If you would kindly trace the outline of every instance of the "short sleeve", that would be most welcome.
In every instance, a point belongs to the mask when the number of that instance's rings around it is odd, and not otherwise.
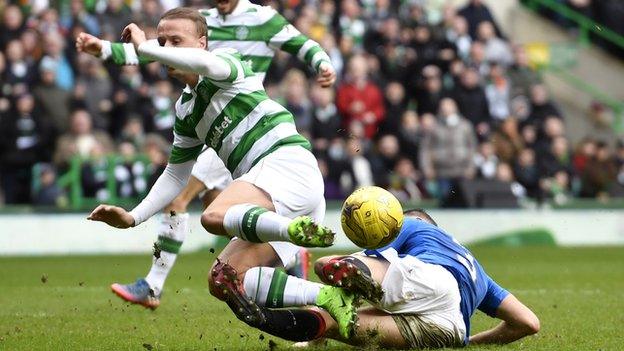
[[[509,294],[509,292],[503,288],[488,276],[487,279],[487,291],[485,297],[477,308],[491,317],[496,317],[496,312],[498,308],[502,302]]]
[[[176,164],[183,163],[188,161],[197,159],[197,158],[202,151],[204,144],[201,140],[193,137],[181,135],[174,131],[174,141],[173,146],[169,160],[169,163]]]

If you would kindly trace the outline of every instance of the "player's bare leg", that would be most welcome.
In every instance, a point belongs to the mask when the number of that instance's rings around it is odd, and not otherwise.
[[[206,189],[205,184],[195,177],[191,176],[187,185],[177,198],[164,209],[158,231],[158,240],[155,244],[152,266],[146,278],[139,279],[134,283],[124,285],[117,283],[111,285],[112,291],[120,297],[128,302],[140,304],[147,308],[156,309],[160,303],[160,296],[167,277],[173,267],[181,246],[184,241],[189,230],[187,207],[196,196]],[[209,204],[218,194],[219,190],[210,190],[204,197],[204,204]]]
[[[501,303],[496,312],[496,317],[502,320],[500,324],[493,328],[474,335],[470,337],[470,344],[504,344],[509,343],[529,335],[536,334],[540,329],[540,322],[537,316],[526,306],[510,293]]]
[[[253,184],[245,181],[234,181],[220,193],[202,214],[201,223],[207,231],[219,235],[236,236],[247,241],[258,243],[273,241],[290,241],[300,246],[313,247],[324,247],[329,246],[333,243],[334,233],[329,229],[313,222],[310,217],[304,216],[293,219],[279,215],[275,211],[270,195]]]

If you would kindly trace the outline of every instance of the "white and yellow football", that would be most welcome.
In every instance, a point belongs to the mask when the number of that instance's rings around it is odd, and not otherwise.
[[[347,237],[355,244],[360,247],[368,249],[373,249],[382,247],[388,244],[394,240],[398,234],[402,226],[404,217],[401,204],[394,195],[382,188],[374,186],[367,186],[354,191],[345,201],[342,207],[341,214],[341,222],[342,228]]]

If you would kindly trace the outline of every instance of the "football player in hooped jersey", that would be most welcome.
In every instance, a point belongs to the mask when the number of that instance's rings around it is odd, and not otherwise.
[[[273,269],[299,249],[296,245],[310,247],[325,247],[333,244],[334,232],[312,220],[324,216],[323,180],[308,141],[297,132],[292,114],[279,104],[268,97],[260,81],[235,50],[225,49],[205,50],[207,29],[205,20],[195,9],[177,8],[164,13],[158,25],[158,40],[147,41],[144,32],[134,24],[127,25],[122,35],[125,41],[132,42],[139,55],[167,65],[169,75],[185,83],[186,87],[177,102],[173,149],[167,166],[144,200],[130,212],[116,206],[100,205],[89,216],[90,220],[101,221],[119,229],[138,225],[159,211],[174,199],[185,186],[196,159],[205,145],[212,148],[231,172],[234,181],[224,189],[202,214],[201,223],[210,233],[239,238],[231,241],[221,253],[209,276],[210,291],[238,310],[248,308],[247,299],[238,299],[243,295],[241,282],[246,284],[248,271],[262,272],[263,280],[252,284],[257,291],[246,292],[263,298],[270,307],[291,306],[295,304],[316,304],[335,314],[342,306],[331,302],[349,298],[339,289],[310,282]],[[235,270],[226,269],[225,261],[234,265]],[[248,309],[248,314],[260,313],[258,309]]]
[[[280,14],[270,7],[252,4],[249,0],[220,0],[214,2],[215,8],[197,11],[205,20],[208,27],[207,46],[209,50],[224,48],[235,48],[241,55],[241,60],[249,64],[254,74],[259,80],[263,80],[276,51],[283,50],[297,57],[318,74],[317,83],[323,87],[330,87],[337,77],[328,56],[318,43],[302,34]],[[181,246],[185,240],[189,230],[187,207],[194,198],[201,194],[203,206],[207,207],[232,180],[230,172],[212,149],[207,149],[199,155],[186,186],[174,200],[164,208],[158,228],[158,244],[162,251],[160,257],[153,259],[152,267],[146,277],[129,284],[112,284],[113,291],[125,300],[152,308],[157,308],[160,302],[159,297],[169,273],[173,267]],[[148,58],[139,54],[131,43],[111,43],[97,38],[86,33],[81,33],[76,43],[80,50],[120,65],[133,65],[149,62]],[[303,278],[307,278],[309,264],[309,252],[304,248],[300,248],[292,255],[281,253],[282,265],[291,273]],[[227,117],[223,123],[229,123]]]
[[[340,318],[349,315],[343,313],[330,317],[326,312],[312,309],[298,310],[277,310],[261,308],[264,319],[246,319],[244,313],[237,313],[238,317],[255,327],[277,336],[297,341],[311,340],[322,337],[334,338],[354,345],[363,345],[371,342],[371,335],[378,335],[372,340],[380,343],[381,347],[420,349],[464,346],[468,344],[505,344],[538,332],[540,328],[539,320],[533,312],[489,277],[471,253],[437,225],[423,209],[406,211],[403,226],[397,238],[390,244],[384,247],[348,256],[323,257],[315,263],[315,271],[324,283],[337,286],[369,300],[374,307],[357,310],[358,324],[348,324],[352,329],[346,332],[341,329]],[[499,325],[489,330],[470,336],[470,318],[477,309],[502,320]]]

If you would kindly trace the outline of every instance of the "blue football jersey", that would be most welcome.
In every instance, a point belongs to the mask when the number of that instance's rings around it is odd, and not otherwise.
[[[443,266],[454,276],[457,281],[461,298],[461,310],[466,327],[466,344],[470,333],[470,318],[477,308],[494,318],[496,310],[502,301],[509,293],[490,278],[470,252],[451,236],[440,228],[419,219],[406,217],[400,233],[394,241],[387,246],[374,250],[366,250],[365,254],[380,256],[379,252],[393,247],[401,257],[408,255],[414,256],[423,262]]]

